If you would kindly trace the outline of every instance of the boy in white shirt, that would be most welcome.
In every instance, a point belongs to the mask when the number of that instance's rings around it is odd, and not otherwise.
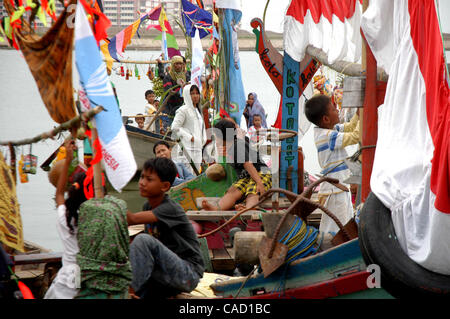
[[[145,105],[145,109],[144,114],[147,115],[144,124],[144,128],[147,128],[148,125],[152,119],[152,117],[148,116],[149,115],[155,114],[157,110],[154,104],[156,97],[156,96],[153,90],[147,90],[145,93],[145,99],[147,100],[147,104]],[[148,129],[153,132],[155,130],[155,126],[153,122],[153,125]]]
[[[305,114],[308,120],[317,126],[314,129],[314,138],[318,153],[318,157],[319,163],[322,169],[321,174],[330,177],[338,179],[340,183],[350,188],[350,185],[344,184],[343,181],[351,176],[351,172],[343,160],[349,156],[344,147],[359,143],[359,109],[349,123],[339,124],[339,113],[336,107],[328,96],[324,95],[315,95],[305,103]],[[319,202],[326,207],[345,225],[353,217],[353,209],[351,197],[351,193],[343,191],[329,183],[322,183],[319,192]],[[335,222],[327,215],[322,214],[319,230],[326,233],[330,232],[334,235],[339,229]]]

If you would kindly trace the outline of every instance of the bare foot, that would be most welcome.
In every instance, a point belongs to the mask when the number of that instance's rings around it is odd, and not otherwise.
[[[247,207],[243,204],[236,204],[235,206],[235,210],[239,210],[238,211],[245,209]]]
[[[206,200],[203,200],[202,203],[202,210],[213,211],[217,211],[218,209],[218,208],[211,204]]]

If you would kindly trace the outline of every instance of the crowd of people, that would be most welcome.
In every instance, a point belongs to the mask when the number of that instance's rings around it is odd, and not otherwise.
[[[64,249],[61,268],[44,298],[151,298],[166,297],[193,290],[202,278],[205,267],[193,222],[189,221],[182,207],[168,197],[167,193],[171,188],[193,179],[200,170],[204,158],[204,149],[207,142],[206,125],[201,106],[201,98],[204,94],[197,85],[191,84],[184,58],[175,56],[166,71],[160,65],[159,75],[163,80],[165,90],[174,88],[175,94],[168,97],[162,112],[166,117],[161,123],[161,131],[170,130],[172,140],[177,142],[174,151],[169,143],[163,140],[156,143],[153,148],[154,157],[150,155],[143,167],[139,180],[139,193],[146,201],[140,212],[131,212],[124,201],[108,195],[101,198],[95,198],[85,190],[93,184],[83,171],[68,179],[68,171],[76,147],[74,141],[70,139],[65,143],[66,157],[56,184],[57,227]],[[216,211],[247,208],[256,204],[262,194],[272,187],[269,164],[259,155],[258,146],[266,140],[267,122],[266,113],[256,93],[252,92],[248,96],[243,114],[247,130],[241,128],[232,117],[226,117],[214,122],[215,147],[236,172],[238,178],[215,205],[205,200],[201,203],[202,209]],[[355,114],[349,123],[340,124],[339,113],[333,101],[327,95],[319,94],[314,96],[305,103],[305,115],[314,126],[314,135],[322,175],[338,178],[341,183],[351,174],[344,160],[348,157],[345,147],[359,142],[359,112]],[[319,202],[333,212],[344,225],[353,217],[351,193],[345,192],[329,183],[323,183],[318,194]],[[154,121],[150,120],[158,111],[158,102],[154,91],[148,89],[145,93],[146,102],[144,112],[136,115],[135,120],[138,127],[145,130],[155,130]],[[322,215],[319,232],[335,234],[338,230],[336,223],[326,215]],[[130,243],[127,226],[145,223],[145,232],[136,236]],[[179,161],[172,155],[183,153],[188,159],[188,163]]]

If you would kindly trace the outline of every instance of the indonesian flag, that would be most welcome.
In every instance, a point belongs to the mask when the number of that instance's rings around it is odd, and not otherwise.
[[[94,120],[98,135],[101,144],[103,165],[109,180],[114,188],[119,192],[127,184],[136,172],[137,166],[121,118],[120,112],[109,80],[106,71],[106,67],[102,59],[100,52],[86,16],[85,12],[82,6],[77,6],[75,22],[75,52],[76,64],[80,77],[80,81],[91,106],[96,106],[101,105],[105,110],[94,116]]]
[[[391,209],[393,222],[398,240],[409,257],[422,266],[434,272],[450,275],[450,105],[449,84],[445,65],[443,44],[434,0],[372,0],[362,19],[362,29],[379,65],[389,74],[384,104],[378,108],[378,138],[371,178],[371,189],[386,206]]]
[[[362,0],[291,0],[287,10],[284,22],[284,47],[286,52],[295,60],[300,62],[304,58],[307,46],[310,45],[323,51],[328,55],[328,63],[332,64],[338,61],[358,62],[361,56],[361,45],[360,26],[362,7]]]

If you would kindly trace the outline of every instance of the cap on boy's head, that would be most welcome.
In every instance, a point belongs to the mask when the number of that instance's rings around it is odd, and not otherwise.
[[[169,182],[171,186],[174,181],[177,174],[177,169],[173,161],[167,158],[159,157],[157,158],[153,158],[146,161],[143,166],[143,170],[149,170],[156,173],[162,182]]]
[[[327,115],[328,110],[328,106],[332,99],[326,95],[319,94],[315,95],[305,103],[305,114],[308,120],[314,124],[320,127],[323,116]]]
[[[219,135],[220,133],[219,139],[221,136],[224,140],[229,141],[233,140],[233,139],[235,135],[235,124],[232,122],[228,120],[222,119],[215,124],[214,128],[220,131]]]
[[[156,156],[156,147],[160,145],[164,145],[165,146],[169,149],[170,149],[170,145],[166,142],[164,141],[158,141],[158,142],[154,144],[153,148],[153,152]]]
[[[145,97],[146,97],[151,94],[155,94],[153,90],[147,90],[145,93]]]

